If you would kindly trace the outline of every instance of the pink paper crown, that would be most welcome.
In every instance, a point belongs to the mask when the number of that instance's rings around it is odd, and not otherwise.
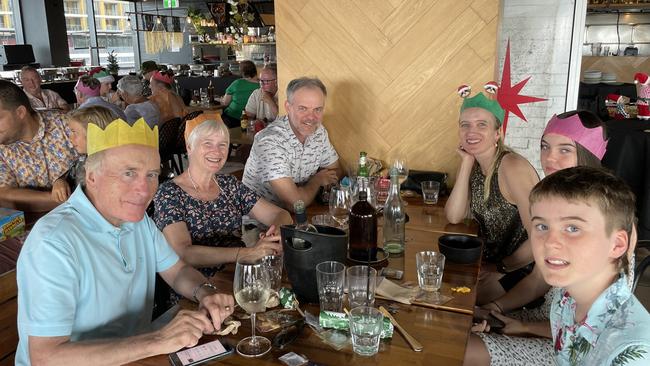
[[[171,85],[173,82],[172,78],[168,75],[166,74],[164,75],[158,71],[155,71],[153,75],[152,76],[153,79],[160,81],[167,84]]]
[[[84,85],[80,78],[77,82],[74,88],[74,89],[82,94],[87,97],[92,97],[99,96],[100,94],[100,87],[93,89],[89,87]]]
[[[577,113],[567,118],[561,119],[554,115],[548,123],[544,131],[543,135],[554,133],[571,139],[585,148],[600,160],[601,160],[605,153],[607,144],[607,141],[603,139],[603,127],[591,128],[584,127]]]

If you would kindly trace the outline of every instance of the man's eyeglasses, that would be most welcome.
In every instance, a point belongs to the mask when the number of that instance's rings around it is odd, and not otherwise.
[[[259,80],[261,84],[269,84],[276,81],[278,79],[271,79],[263,80],[265,79],[261,79]]]

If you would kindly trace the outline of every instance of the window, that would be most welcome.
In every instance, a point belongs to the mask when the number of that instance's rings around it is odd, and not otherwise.
[[[0,44],[5,45],[12,44],[16,44],[16,34],[15,30],[13,9],[12,0],[0,0]]]
[[[134,46],[133,35],[128,28],[128,22],[129,16],[125,13],[130,10],[130,5],[128,1],[106,0],[94,0],[95,15],[95,19],[97,31],[97,42],[99,47],[99,57],[101,65],[108,65],[107,57],[109,53],[114,51],[116,55],[121,69],[128,69],[134,67]]]
[[[66,0],[64,3],[64,11],[65,15],[68,45],[71,62],[83,61],[85,65],[91,65],[90,46],[90,35],[85,4],[85,0]]]
[[[128,1],[108,0],[92,0],[95,24],[95,34],[90,33],[88,12],[90,0],[65,0],[64,5],[69,49],[71,61],[84,59],[85,65],[91,65],[91,53],[99,57],[99,63],[104,66],[108,64],[107,57],[110,52],[114,51],[117,56],[120,68],[127,69],[134,67],[134,47],[133,34],[128,27],[129,16],[125,13],[131,9]],[[98,49],[91,48],[91,37],[96,37]]]

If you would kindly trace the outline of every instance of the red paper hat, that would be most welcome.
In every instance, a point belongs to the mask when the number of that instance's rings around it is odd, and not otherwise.
[[[152,77],[155,80],[163,82],[170,85],[173,83],[172,78],[168,75],[164,75],[158,71],[155,71]]]
[[[634,79],[635,83],[639,83],[643,85],[647,85],[648,83],[648,75],[644,73],[639,73],[641,72],[634,74]]]

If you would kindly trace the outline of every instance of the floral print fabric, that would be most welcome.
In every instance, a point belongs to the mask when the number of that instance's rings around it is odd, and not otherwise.
[[[216,175],[217,182],[221,188],[221,192],[215,200],[209,201],[198,200],[191,196],[171,180],[166,182],[161,185],[154,198],[155,211],[154,220],[160,230],[173,223],[180,222],[185,222],[190,233],[193,245],[201,245],[217,247],[236,247],[243,246],[241,239],[242,216],[248,214],[260,198],[254,191],[244,185],[231,175]],[[218,271],[218,267],[200,268],[204,275],[211,277]]]
[[[554,294],[550,317],[554,346],[555,357],[558,365],[610,365],[615,366],[628,365],[650,365],[650,316],[643,306],[629,290],[626,275],[621,275],[619,279],[603,292],[592,305],[583,321],[576,321],[575,312],[577,304],[567,291],[563,289],[554,289]]]
[[[0,145],[0,186],[24,188],[51,188],[53,182],[64,174],[71,166],[78,156],[69,139],[70,132],[64,120],[64,115],[59,112],[44,112],[38,113],[39,123],[39,129],[30,142],[19,141],[6,145]]]

